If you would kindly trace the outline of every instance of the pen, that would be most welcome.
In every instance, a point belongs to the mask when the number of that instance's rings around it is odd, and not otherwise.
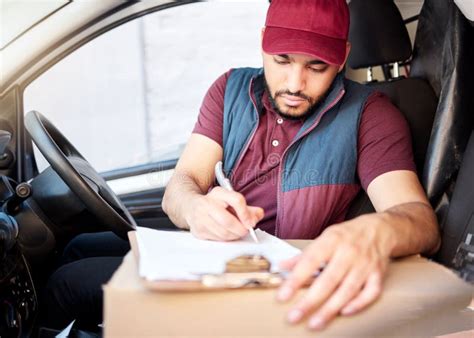
[[[215,175],[218,182],[220,186],[229,191],[234,191],[229,179],[225,177],[225,175],[223,171],[222,162],[223,161],[220,161],[216,163],[215,168]],[[259,243],[255,231],[252,227],[249,227],[248,229],[250,233],[251,236],[256,243]]]

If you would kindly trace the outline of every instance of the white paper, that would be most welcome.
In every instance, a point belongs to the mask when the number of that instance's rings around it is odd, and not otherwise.
[[[276,272],[280,271],[278,266],[281,261],[298,255],[300,250],[275,237],[257,229],[256,234],[260,243],[255,243],[249,235],[239,241],[225,242],[208,241],[198,239],[188,232],[162,231],[141,227],[137,227],[137,240],[140,258],[139,263],[139,275],[149,280],[197,280],[201,274],[218,274],[224,272],[226,262],[241,255],[263,255],[271,262],[271,271]]]

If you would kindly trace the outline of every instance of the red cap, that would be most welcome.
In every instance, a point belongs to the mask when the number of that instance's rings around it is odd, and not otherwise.
[[[330,64],[340,65],[344,62],[350,21],[349,11],[346,0],[272,0],[267,15],[262,47],[267,54],[303,54],[313,56]]]

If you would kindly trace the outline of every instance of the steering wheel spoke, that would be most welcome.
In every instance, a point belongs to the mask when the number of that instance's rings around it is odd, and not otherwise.
[[[108,228],[124,239],[127,239],[127,232],[136,228],[136,223],[128,210],[102,177],[55,126],[41,114],[35,111],[30,111],[25,118],[25,126],[32,139],[51,166],[61,178],[85,205],[89,211],[97,217]]]

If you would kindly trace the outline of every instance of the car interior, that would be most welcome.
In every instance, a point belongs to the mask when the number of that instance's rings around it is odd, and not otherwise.
[[[351,13],[350,39],[353,46],[348,62],[349,67],[353,69],[368,68],[368,78],[366,84],[386,94],[405,116],[410,127],[412,138],[414,157],[420,179],[437,214],[442,232],[442,246],[434,260],[458,271],[463,278],[472,282],[472,258],[467,253],[472,250],[473,218],[474,207],[471,199],[473,187],[472,177],[467,174],[472,167],[473,123],[472,102],[460,101],[453,93],[454,86],[453,82],[438,78],[438,82],[433,81],[433,68],[440,70],[440,66],[435,66],[432,59],[426,59],[422,53],[427,51],[427,46],[435,45],[436,41],[427,42],[423,39],[436,39],[437,35],[426,37],[426,31],[435,29],[424,22],[433,22],[434,18],[445,19],[441,14],[455,9],[426,1],[418,18],[420,22],[414,49],[412,49],[406,25],[394,3],[390,1],[361,1],[353,0],[349,5]],[[467,52],[460,52],[459,49],[467,48],[462,44],[464,36],[470,28],[465,22],[463,27],[455,27],[448,25],[449,29],[463,33],[454,41],[445,42],[444,37],[439,37],[439,44],[446,43],[447,49],[454,58],[451,62],[451,67],[455,65],[462,69],[453,74],[443,70],[445,78],[451,77],[459,86],[456,91],[469,87],[465,74],[472,74],[472,69],[464,65]],[[352,218],[363,213],[373,212],[373,208],[366,194],[361,192],[352,205],[347,217]],[[384,68],[385,81],[371,81],[371,67],[380,66]],[[411,73],[407,76],[400,76],[397,64],[406,64],[407,59],[411,66]],[[453,119],[460,119],[458,126],[452,126],[450,132],[445,129],[446,114],[453,114],[447,124],[453,123]],[[458,149],[463,149],[463,157],[453,158],[452,152]],[[368,14],[372,10],[383,14],[379,16],[372,16]],[[459,20],[458,13],[454,11],[453,20]],[[450,38],[455,39],[452,34],[447,34]],[[388,67],[396,62],[394,68]],[[428,60],[429,66],[423,63]]]
[[[442,235],[442,247],[431,259],[451,269],[468,282],[474,283],[474,182],[472,174],[474,170],[474,66],[474,24],[460,8],[466,7],[450,1],[425,0],[418,16],[404,19],[393,0],[352,0],[349,4],[351,18],[350,41],[353,47],[347,63],[349,77],[355,69],[367,73],[366,85],[387,95],[406,117],[411,130],[414,154],[419,177],[438,218]],[[129,176],[130,171],[120,169],[102,173],[96,171],[59,129],[39,111],[24,112],[21,99],[21,87],[8,85],[0,88],[0,297],[0,337],[26,337],[39,335],[41,324],[38,320],[42,305],[40,294],[48,278],[57,266],[62,250],[72,238],[81,233],[111,230],[123,238],[138,225],[160,229],[172,230],[176,229],[161,208],[164,187],[138,193],[116,194],[106,181]],[[363,190],[355,199],[346,217],[350,219],[374,210],[366,194]],[[134,168],[133,174],[171,170],[176,164],[177,158]],[[39,173],[32,145],[37,147],[49,163],[49,167]],[[418,23],[413,45],[406,26],[414,21]],[[148,9],[111,25],[108,29],[151,11]],[[377,69],[383,75],[377,81],[372,74]],[[172,6],[193,2],[185,1]],[[46,70],[41,68],[35,76]]]
[[[368,75],[366,85],[387,95],[404,115],[408,122],[411,131],[415,163],[419,174],[423,172],[425,159],[438,99],[428,82],[421,77],[417,77],[401,75],[398,67],[406,61],[412,59],[413,51],[408,31],[405,23],[396,5],[391,1],[354,1],[349,4],[351,21],[349,38],[352,46],[351,53],[348,60],[348,66],[352,69],[367,69]],[[374,211],[366,194],[362,191],[359,197],[354,201],[348,215],[349,219],[361,214]],[[383,80],[372,80],[371,70],[378,65],[385,69]],[[371,10],[382,14],[379,16],[370,15]]]

